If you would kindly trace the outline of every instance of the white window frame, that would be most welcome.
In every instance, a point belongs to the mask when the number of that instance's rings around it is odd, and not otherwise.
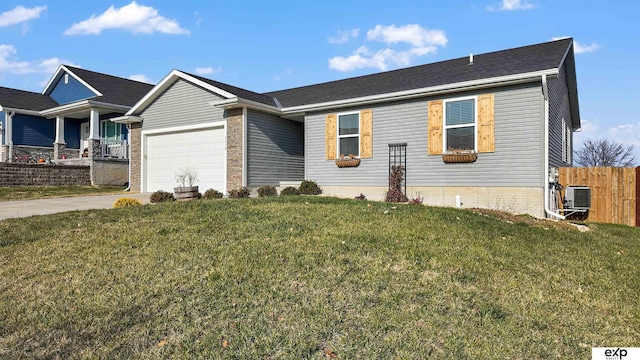
[[[336,114],[336,143],[337,141],[336,147],[337,151],[336,152],[336,157],[339,158],[341,154],[340,143],[340,139],[344,138],[357,137],[358,139],[358,154],[355,158],[360,158],[361,149],[360,146],[361,127],[360,124],[360,115],[361,117],[360,111],[353,111],[349,112],[345,112]],[[358,134],[340,135],[340,116],[352,115],[357,113],[358,117]],[[341,153],[344,155],[349,155]]]
[[[471,127],[471,124],[453,125],[446,125],[446,111],[448,102],[452,102],[468,100],[474,100],[474,121],[473,125],[474,129],[474,147],[473,151],[476,152],[478,151],[478,105],[477,96],[467,96],[461,97],[447,99],[443,100],[443,124],[443,131],[442,135],[443,137],[442,141],[443,145],[443,153],[446,153],[448,149],[447,142],[447,129],[462,128]]]
[[[104,133],[105,127],[105,123],[110,122],[114,124],[119,131],[118,138],[117,140],[120,141],[123,139],[123,135],[121,125],[116,123],[114,123],[109,120],[101,120],[100,123],[100,137],[106,139],[106,134]],[[119,127],[117,126],[120,125]]]

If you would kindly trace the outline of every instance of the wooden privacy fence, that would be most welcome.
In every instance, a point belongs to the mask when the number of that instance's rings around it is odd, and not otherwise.
[[[571,167],[559,168],[559,181],[564,187],[571,186],[588,186],[591,190],[591,207],[587,220],[593,222],[613,223],[634,226],[640,226],[640,207],[636,204],[640,193],[640,168],[592,167],[583,168]]]

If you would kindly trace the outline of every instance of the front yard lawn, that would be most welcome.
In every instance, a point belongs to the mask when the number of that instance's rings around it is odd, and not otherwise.
[[[42,187],[0,187],[0,201],[21,200],[27,200],[47,198],[79,196],[102,195],[124,193],[123,190],[126,188],[122,186],[46,186]]]
[[[392,205],[362,201],[295,196],[275,199],[213,200],[149,205],[123,209],[87,211],[0,221],[0,358],[160,358],[315,359],[434,358],[509,359],[590,358],[591,347],[640,347],[640,229],[604,224],[591,225],[592,232],[505,221],[470,211],[410,205]]]

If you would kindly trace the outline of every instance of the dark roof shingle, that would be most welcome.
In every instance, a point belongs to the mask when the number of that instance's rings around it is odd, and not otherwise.
[[[268,105],[277,107],[277,103],[274,101],[273,97],[255,92],[237,87],[216,81],[196,75],[185,72],[184,73],[223,90],[233,94],[240,98]]]
[[[276,98],[284,107],[288,107],[328,102],[361,97],[470,81],[540,71],[558,68],[572,43],[572,39],[568,38],[555,41],[483,54],[474,55],[474,65],[469,65],[469,57],[461,58],[412,67],[318,84],[283,90],[264,93],[264,95]]]
[[[154,85],[114,76],[65,65],[68,69],[104,95],[90,99],[107,103],[128,106],[133,106],[152,89]]]
[[[46,95],[39,93],[3,87],[0,87],[0,106],[10,108],[35,111],[39,111],[59,106],[53,99]]]

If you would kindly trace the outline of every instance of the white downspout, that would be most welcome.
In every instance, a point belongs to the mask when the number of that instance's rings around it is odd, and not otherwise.
[[[131,190],[131,138],[131,134],[130,123],[126,123],[126,127],[128,131],[128,139],[127,143],[128,153],[128,187],[123,191],[128,192]]]
[[[5,116],[5,125],[9,125],[10,126],[5,126],[5,132],[10,134],[9,135],[9,140],[6,145],[9,145],[9,152],[8,156],[9,162],[13,162],[13,135],[12,137],[13,129],[13,118],[15,114],[15,111],[11,111],[11,113],[5,113],[9,118],[8,120]]]
[[[544,209],[546,214],[559,219],[564,220],[566,217],[550,210],[549,203],[549,191],[550,193],[549,184],[549,99],[547,79],[546,75],[542,75],[542,84],[544,99],[544,155],[544,171],[543,175],[544,179]]]

